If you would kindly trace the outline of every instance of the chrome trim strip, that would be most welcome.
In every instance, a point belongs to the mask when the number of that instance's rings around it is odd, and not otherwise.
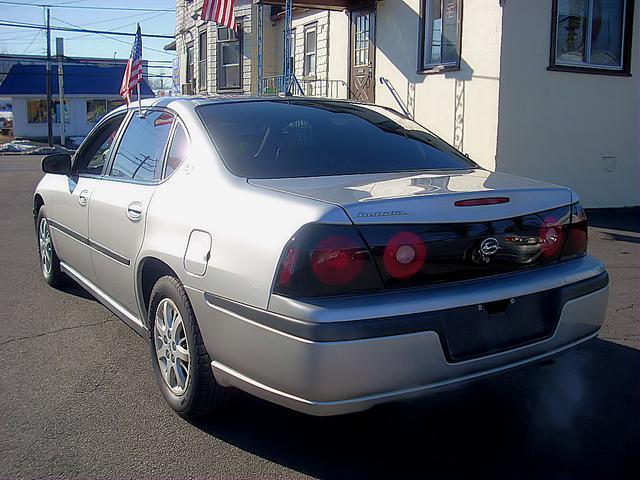
[[[482,371],[447,380],[400,390],[335,401],[315,401],[298,397],[263,384],[242,374],[214,360],[211,365],[215,378],[221,385],[235,387],[259,397],[287,407],[313,415],[324,416],[348,413],[365,410],[377,404],[407,397],[417,396],[438,388],[450,386],[501,372],[532,363],[572,348],[597,336],[599,330],[581,339],[547,352],[521,360]]]
[[[67,235],[112,259],[126,266],[130,266],[131,262],[129,259],[88,238],[61,224],[52,220],[48,219],[51,226],[63,233]]]
[[[148,330],[142,321],[132,314],[103,291],[71,266],[61,261],[60,264],[61,270],[86,289],[114,314],[123,321],[137,333],[144,338],[148,335]]]

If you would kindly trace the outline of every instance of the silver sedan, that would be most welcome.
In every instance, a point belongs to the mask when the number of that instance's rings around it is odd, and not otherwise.
[[[605,317],[609,281],[602,263],[587,254],[587,219],[576,194],[567,188],[485,170],[425,128],[385,107],[342,101],[286,97],[237,98],[167,98],[143,102],[142,108],[116,109],[99,122],[73,157],[53,154],[42,161],[45,174],[35,192],[33,208],[43,278],[54,287],[71,277],[148,341],[155,373],[163,397],[183,417],[205,416],[222,403],[234,388],[315,416],[361,411],[377,404],[417,395],[542,359],[595,337]]]

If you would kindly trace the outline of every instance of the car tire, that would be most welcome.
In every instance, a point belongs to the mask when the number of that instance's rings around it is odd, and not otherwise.
[[[164,276],[157,281],[151,293],[148,316],[149,334],[149,344],[153,367],[157,382],[164,399],[177,414],[186,419],[191,420],[210,416],[226,402],[230,393],[229,389],[218,385],[213,375],[210,357],[205,347],[195,316],[183,285],[175,276]],[[188,355],[188,366],[185,361]],[[176,311],[179,317],[175,316]]]
[[[65,282],[65,277],[60,268],[60,262],[54,247],[51,236],[49,222],[46,212],[46,208],[43,204],[38,211],[36,227],[38,246],[37,252],[41,271],[46,282],[51,286],[56,288],[61,286]]]

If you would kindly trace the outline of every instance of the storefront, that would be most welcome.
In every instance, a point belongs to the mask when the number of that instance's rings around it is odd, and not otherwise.
[[[60,122],[65,121],[65,135],[69,137],[84,137],[105,114],[125,103],[119,95],[119,90],[125,66],[105,66],[78,64],[64,65],[64,105],[62,109],[58,93],[57,66],[53,66],[52,79],[54,108],[53,131],[55,137],[60,136]],[[17,64],[12,67],[0,88],[0,96],[11,98],[14,121],[14,137],[36,140],[47,139],[47,127],[46,74],[45,65],[27,65]],[[143,98],[153,97],[153,93],[145,81],[141,89]]]

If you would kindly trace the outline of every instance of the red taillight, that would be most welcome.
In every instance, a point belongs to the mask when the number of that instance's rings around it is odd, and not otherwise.
[[[406,279],[418,273],[423,268],[427,253],[427,249],[423,240],[417,234],[410,232],[399,232],[390,239],[384,250],[383,257],[383,263],[387,272],[393,277],[399,279]]]
[[[578,204],[572,205],[571,221],[566,243],[562,253],[562,259],[569,259],[585,255],[587,253],[588,241],[588,220],[584,209]]]
[[[541,254],[546,257],[554,257],[558,255],[564,243],[565,234],[564,233],[562,224],[554,217],[546,217],[544,220],[544,226],[541,227],[539,235],[540,239]]]
[[[487,198],[480,198],[463,200],[455,201],[454,206],[464,207],[473,206],[491,205],[502,204],[510,202],[510,197],[489,197]]]
[[[382,282],[368,248],[355,227],[351,225],[308,224],[300,229],[289,242],[283,251],[276,276],[274,293],[291,297],[299,298],[347,294],[358,292],[382,290]]]
[[[562,247],[564,238],[564,234],[561,226],[546,226],[541,228],[540,232],[541,250],[542,255],[549,257],[553,257],[557,255]]]
[[[287,285],[291,283],[299,253],[299,251],[293,248],[289,248],[282,264],[279,277],[279,283]]]
[[[363,247],[351,237],[339,235],[335,235],[322,239],[315,247],[311,256],[311,264],[313,271],[319,280],[325,284],[334,286],[347,284],[353,281],[362,271],[362,263],[358,256]]]

